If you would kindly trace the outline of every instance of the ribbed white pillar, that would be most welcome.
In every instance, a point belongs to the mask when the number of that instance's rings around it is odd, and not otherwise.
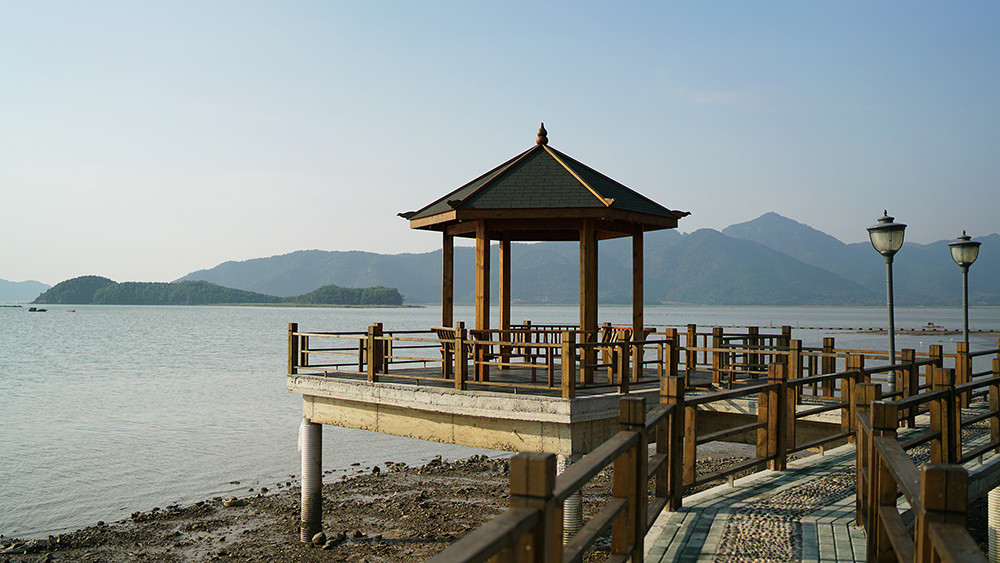
[[[988,497],[988,554],[989,560],[993,563],[1000,563],[1000,487],[989,490]]]
[[[578,491],[566,499],[563,504],[563,536],[564,544],[570,541],[576,534],[582,526],[582,493]],[[580,456],[578,455],[569,456],[557,454],[557,474],[563,473],[567,467],[578,460]]]
[[[309,419],[304,417],[300,426],[299,439],[299,448],[301,452],[301,509],[300,538],[302,542],[310,542],[315,534],[319,533],[322,529],[321,517],[322,513],[322,424],[312,423]]]

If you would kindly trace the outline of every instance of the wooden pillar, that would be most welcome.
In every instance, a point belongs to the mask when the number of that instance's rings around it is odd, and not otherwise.
[[[499,244],[499,317],[500,341],[513,341],[510,332],[511,288],[510,284],[511,278],[511,249],[510,240],[503,235]],[[500,346],[500,352],[501,364],[505,364],[510,361],[511,346]],[[507,369],[506,366],[501,365],[501,369]]]
[[[505,557],[501,555],[500,559],[538,563],[562,560],[562,518],[559,517],[560,507],[553,497],[556,475],[556,458],[554,454],[536,453],[519,453],[511,459],[509,472],[510,508],[528,508],[540,511],[540,516],[535,525],[528,529],[517,543],[516,557]]]
[[[647,510],[647,482],[648,449],[645,428],[646,417],[645,398],[629,397],[619,400],[619,430],[636,432],[639,436],[638,443],[616,459],[614,465],[613,496],[620,498],[624,497],[629,500],[625,518],[616,518],[612,527],[612,554],[621,554],[630,553],[629,559],[634,563],[641,563],[643,554],[642,543],[646,532]]]
[[[475,329],[480,330],[488,330],[490,326],[490,244],[485,221],[478,221],[476,227],[476,320]]]
[[[454,239],[453,235],[443,234],[442,251],[442,288],[441,321],[443,327],[452,327],[453,319],[454,267]]]
[[[644,298],[644,234],[641,226],[638,226],[632,236],[632,341],[645,341],[643,302]],[[641,344],[632,348],[632,361],[633,381],[638,382],[641,378],[643,367],[643,349]]]
[[[682,506],[684,455],[683,457],[684,423],[685,410],[684,403],[684,377],[673,374],[660,380],[661,387],[660,398],[661,403],[674,406],[674,410],[665,424],[666,432],[662,445],[659,434],[657,441],[657,453],[667,453],[666,476],[664,486],[662,489],[660,476],[657,477],[657,496],[667,498],[667,510],[677,511]]]
[[[596,233],[594,221],[589,219],[584,219],[580,234],[580,327],[583,332],[582,342],[591,342],[595,341],[598,322],[597,298],[598,288],[598,258]],[[581,375],[585,383],[593,383],[593,370],[590,366],[594,364],[595,351],[592,347],[584,348],[584,368]]]

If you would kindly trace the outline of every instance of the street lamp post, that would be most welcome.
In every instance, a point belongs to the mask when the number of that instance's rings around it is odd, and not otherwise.
[[[956,264],[961,268],[963,283],[963,333],[966,350],[968,350],[969,340],[968,293],[968,272],[969,268],[977,258],[979,249],[981,242],[972,241],[963,229],[963,234],[956,241],[949,244],[952,257]]]
[[[883,217],[879,218],[877,225],[867,228],[874,249],[884,257],[886,264],[886,281],[888,318],[889,352],[890,365],[896,364],[894,329],[893,292],[892,264],[894,255],[902,246],[906,224],[893,223],[894,217],[888,216],[885,210]],[[888,375],[888,393],[894,393],[896,389],[896,375],[895,370],[891,370]]]

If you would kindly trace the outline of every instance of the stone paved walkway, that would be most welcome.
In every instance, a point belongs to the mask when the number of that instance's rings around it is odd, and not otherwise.
[[[733,487],[723,485],[684,498],[684,508],[676,512],[662,512],[646,538],[646,559],[648,563],[674,561],[758,562],[799,561],[808,562],[865,561],[865,537],[863,529],[855,525],[854,446],[849,444],[831,450],[822,455],[815,455],[791,462],[785,472],[764,471],[736,480]]]
[[[785,471],[762,471],[734,481],[733,486],[721,485],[684,498],[684,506],[677,512],[662,512],[645,538],[645,562],[652,563],[676,561],[751,562],[761,563],[799,561],[808,563],[866,561],[866,538],[863,528],[855,524],[855,446],[847,444],[826,452],[790,462]],[[968,448],[988,440],[989,429],[985,421],[963,430],[963,441]],[[929,452],[926,444],[908,452],[918,465],[925,462]],[[982,463],[982,458],[965,463],[970,471]],[[991,451],[984,459],[994,458]]]

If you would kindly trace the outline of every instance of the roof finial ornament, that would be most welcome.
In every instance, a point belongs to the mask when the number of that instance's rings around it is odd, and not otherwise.
[[[542,145],[547,145],[548,141],[547,136],[547,132],[544,127],[544,123],[542,122],[538,131],[538,136],[535,144]]]

